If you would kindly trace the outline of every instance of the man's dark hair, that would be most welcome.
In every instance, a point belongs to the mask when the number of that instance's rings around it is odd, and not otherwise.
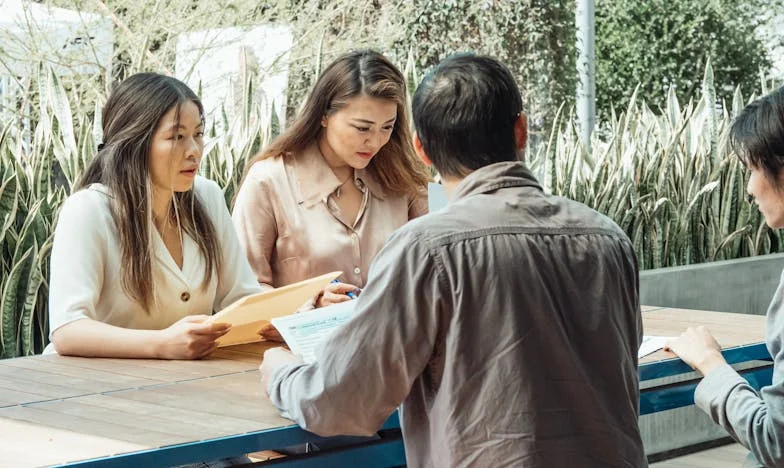
[[[784,166],[784,86],[775,91],[747,105],[741,113],[734,121],[730,130],[730,141],[732,148],[744,164],[760,170],[781,189],[780,174]]]
[[[426,76],[416,90],[413,100],[413,113],[415,128],[425,152],[441,175],[461,177],[474,170],[494,163],[517,160],[514,127],[515,120],[522,111],[522,99],[515,80],[507,68],[495,59],[471,54],[452,55],[440,63]]]

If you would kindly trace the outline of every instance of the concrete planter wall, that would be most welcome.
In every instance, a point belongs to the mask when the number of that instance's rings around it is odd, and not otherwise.
[[[762,256],[701,264],[641,271],[640,276],[640,287],[641,303],[647,305],[764,315],[779,282],[784,266],[784,254],[772,254]]]
[[[758,257],[644,271],[640,273],[640,285],[641,303],[647,305],[764,315],[778,285],[784,266],[784,254],[773,254]],[[668,458],[667,454],[677,455],[688,451],[692,447],[711,443],[729,436],[696,407],[692,406],[641,417],[640,424],[646,453],[654,459]]]

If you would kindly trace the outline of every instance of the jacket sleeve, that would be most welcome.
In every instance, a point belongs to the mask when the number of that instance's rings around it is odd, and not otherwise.
[[[325,436],[341,434],[350,435],[371,435],[379,429],[385,420],[407,396],[415,380],[421,375],[432,355],[440,319],[442,291],[435,263],[415,235],[403,234],[397,231],[378,255],[370,269],[368,284],[358,299],[356,316],[326,340],[314,363],[290,366],[279,369],[271,378],[268,388],[271,399],[285,417],[292,419],[309,431]]]
[[[758,393],[730,365],[724,365],[712,372],[701,381],[695,392],[695,404],[709,415],[713,421],[725,428],[733,438],[750,450],[757,460],[766,466],[784,466],[784,381],[774,382],[772,386],[765,387]],[[784,365],[781,352],[773,367]]]

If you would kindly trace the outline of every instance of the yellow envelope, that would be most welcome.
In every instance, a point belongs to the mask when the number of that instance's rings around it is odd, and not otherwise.
[[[209,318],[206,323],[228,323],[232,325],[232,329],[225,335],[218,340],[219,347],[242,344],[260,341],[261,337],[257,332],[273,318],[292,314],[310,299],[317,295],[329,283],[341,275],[342,271],[335,271],[320,276],[278,288],[247,296],[233,303]]]

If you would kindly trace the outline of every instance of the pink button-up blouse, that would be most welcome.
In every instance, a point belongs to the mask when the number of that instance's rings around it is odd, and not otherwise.
[[[341,184],[322,156],[317,145],[313,144],[303,153],[265,159],[253,164],[237,195],[232,216],[241,243],[260,284],[278,287],[336,270],[344,271],[340,280],[361,287],[365,285],[369,266],[389,235],[408,221],[427,212],[426,196],[415,198],[386,194],[377,180],[365,170],[354,170],[354,182],[363,194],[360,210],[356,220],[349,220],[344,217],[334,199],[336,190]]]

